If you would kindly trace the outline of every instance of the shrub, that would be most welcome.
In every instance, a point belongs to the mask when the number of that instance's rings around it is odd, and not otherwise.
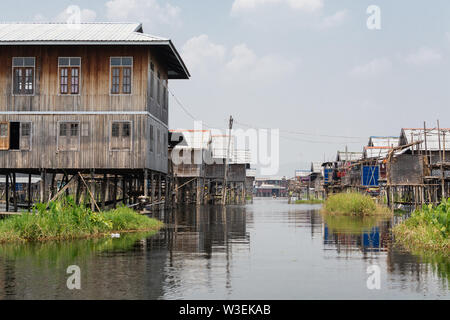
[[[19,241],[41,241],[53,239],[57,240],[81,238],[93,236],[100,236],[111,232],[128,231],[139,231],[156,230],[162,227],[162,223],[154,219],[139,215],[131,209],[124,207],[106,212],[95,212],[83,205],[76,205],[72,197],[68,197],[59,201],[51,202],[48,206],[45,204],[37,204],[33,209],[31,213],[24,213],[21,215],[11,217],[0,221],[0,242]]]
[[[324,205],[324,210],[329,213],[334,214],[364,215],[379,214],[388,214],[388,209],[377,205],[373,199],[369,196],[358,193],[340,193],[329,196]]]

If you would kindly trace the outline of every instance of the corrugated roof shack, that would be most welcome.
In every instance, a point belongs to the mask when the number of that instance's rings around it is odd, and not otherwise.
[[[235,136],[223,135],[212,135],[212,156],[213,162],[206,166],[206,178],[209,184],[208,188],[211,190],[212,198],[218,200],[222,195],[222,191],[225,174],[225,169],[226,159],[228,156],[227,185],[227,200],[231,203],[245,203],[247,195],[247,189],[253,187],[253,180],[247,178],[247,173],[251,163],[250,152],[247,150],[237,149],[237,142]],[[246,185],[247,179],[252,186]]]
[[[407,206],[415,208],[425,203],[439,203],[441,199],[449,197],[450,165],[446,159],[449,159],[450,155],[446,148],[450,145],[450,129],[439,129],[437,128],[429,129],[425,128],[405,128],[401,130],[399,142],[399,146],[391,151],[387,158],[387,175],[388,201],[389,205],[394,206]]]
[[[177,140],[182,140],[171,150],[170,159],[172,163],[174,183],[174,189],[175,193],[174,200],[175,205],[182,203],[195,203],[199,204],[203,203],[205,185],[207,161],[212,158],[212,139],[210,130],[171,130],[172,139]]]
[[[353,188],[357,188],[361,186],[361,168],[360,161],[362,160],[364,155],[363,152],[358,152],[338,151],[336,161],[338,164],[338,176],[341,180],[341,187],[344,189]]]
[[[152,186],[161,185],[161,179],[167,180],[168,162],[168,81],[172,79],[187,79],[191,76],[171,40],[145,34],[140,23],[94,23],[78,24],[40,23],[19,23],[15,24],[0,24],[0,57],[3,62],[0,67],[0,166],[2,174],[10,175],[9,181],[16,172],[42,175],[40,201],[46,201],[57,194],[57,180],[63,181],[79,200],[84,197],[93,206],[98,201],[103,206],[121,201],[135,203],[139,195],[148,196],[148,177],[158,176],[158,181],[152,180]],[[90,187],[93,197],[86,192]],[[87,175],[81,180],[78,174]]]
[[[323,185],[323,180],[324,182],[322,163],[320,162],[312,162],[311,165],[311,186],[313,189],[314,194],[314,198],[318,199],[322,199],[325,197]]]

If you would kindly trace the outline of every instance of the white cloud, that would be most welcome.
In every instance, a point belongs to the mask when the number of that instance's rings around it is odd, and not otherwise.
[[[291,60],[286,58],[271,54],[259,56],[245,44],[241,44],[233,47],[230,59],[227,63],[224,70],[224,78],[232,81],[241,80],[245,82],[263,82],[268,83],[285,78],[289,74],[293,73],[299,64],[299,60]]]
[[[75,6],[69,6],[57,16],[54,20],[58,22],[66,22],[70,20],[72,23],[77,21],[71,20],[76,14],[80,14],[80,22],[92,22],[96,20],[97,16],[96,12],[92,10],[88,9],[80,9],[79,7]]]
[[[345,20],[348,16],[348,11],[344,9],[344,10],[337,11],[336,13],[330,16],[325,17],[320,24],[319,27],[323,29],[335,27],[341,25]]]
[[[422,47],[417,51],[407,55],[405,59],[406,63],[413,65],[419,66],[437,63],[441,61],[442,59],[442,54],[435,50],[430,48]]]
[[[180,14],[181,10],[179,7],[166,3],[165,5],[159,4],[158,0],[111,0],[106,2],[106,15],[108,19],[115,21],[124,21],[135,20],[140,22],[144,22],[149,26],[154,27],[159,24],[172,25],[179,25],[180,21]]]
[[[187,41],[182,48],[182,55],[187,64],[188,68],[192,71],[198,70],[205,71],[207,67],[213,64],[221,63],[225,59],[226,49],[223,45],[216,44],[210,41],[207,35],[204,34],[199,36],[191,38]]]
[[[95,11],[88,9],[81,9],[79,6],[71,5],[66,8],[62,11],[55,17],[49,18],[40,13],[36,14],[33,19],[36,22],[68,22],[72,23],[81,22],[91,22],[95,21],[97,17],[97,13]]]
[[[191,38],[186,42],[182,48],[182,55],[193,75],[196,76],[200,74],[208,79],[212,77],[219,80],[228,82],[230,85],[234,85],[238,82],[247,81],[257,82],[257,83],[274,81],[281,78],[287,74],[293,72],[297,67],[299,63],[298,59],[292,60],[270,54],[259,56],[245,44],[241,44],[233,46],[230,51],[225,45],[213,43],[206,34]]]
[[[386,72],[391,69],[392,65],[391,61],[389,59],[385,58],[376,58],[378,59],[374,59],[366,64],[358,66],[357,66],[351,70],[350,74],[354,76],[361,77],[369,77],[378,75],[383,73]]]
[[[313,12],[322,9],[323,5],[323,0],[235,0],[232,6],[232,12],[234,13],[246,11],[250,11],[262,6],[278,4],[286,5],[291,8],[294,9],[309,12]]]

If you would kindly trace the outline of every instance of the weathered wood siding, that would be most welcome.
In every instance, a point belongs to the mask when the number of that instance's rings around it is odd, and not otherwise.
[[[390,168],[391,183],[395,185],[398,184],[422,184],[424,175],[424,159],[422,155],[403,154],[393,158]]]
[[[150,152],[149,128],[151,123],[155,131],[159,128],[163,132],[168,129],[147,115],[7,115],[0,115],[0,121],[19,121],[32,123],[31,150],[23,151],[6,150],[0,151],[0,168],[17,169],[37,169],[41,168],[54,169],[136,169],[146,168],[167,173],[167,156],[162,152],[158,155],[155,141],[154,152]],[[77,151],[58,151],[58,125],[60,121],[80,122],[80,144]],[[131,146],[131,151],[114,151],[110,150],[111,128],[112,121],[130,121],[132,125]],[[167,145],[167,142],[161,140],[161,145]]]
[[[31,151],[0,151],[0,168],[35,169],[41,168],[58,169],[72,168],[87,169],[139,169],[146,168],[167,173],[167,141],[161,142],[168,137],[168,94],[161,90],[166,87],[167,75],[166,68],[159,56],[153,53],[150,47],[142,46],[3,46],[0,51],[0,122],[32,122],[32,134]],[[13,96],[12,57],[36,57],[34,94],[30,96]],[[110,95],[110,57],[122,57],[133,57],[132,91],[130,95]],[[60,95],[59,90],[58,57],[81,57],[80,95]],[[80,134],[83,130],[82,125],[87,124],[89,128],[89,136],[80,136],[80,149],[76,151],[58,151],[57,140],[57,125],[59,121],[71,121],[80,123]],[[110,121],[132,121],[132,151],[110,151]],[[155,66],[155,74],[160,72],[160,99],[157,98],[157,77],[150,78],[151,73],[150,66],[152,62]],[[153,137],[154,149],[150,151],[150,127],[155,130]],[[160,132],[160,154],[156,145],[158,128]]]

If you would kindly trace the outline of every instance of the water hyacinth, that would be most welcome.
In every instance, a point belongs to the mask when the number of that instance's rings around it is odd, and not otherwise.
[[[450,256],[450,199],[445,199],[438,206],[428,205],[424,206],[420,209],[412,213],[411,217],[401,224],[395,227],[394,230],[396,241],[409,251],[424,253],[436,251],[442,253],[446,256]]]

